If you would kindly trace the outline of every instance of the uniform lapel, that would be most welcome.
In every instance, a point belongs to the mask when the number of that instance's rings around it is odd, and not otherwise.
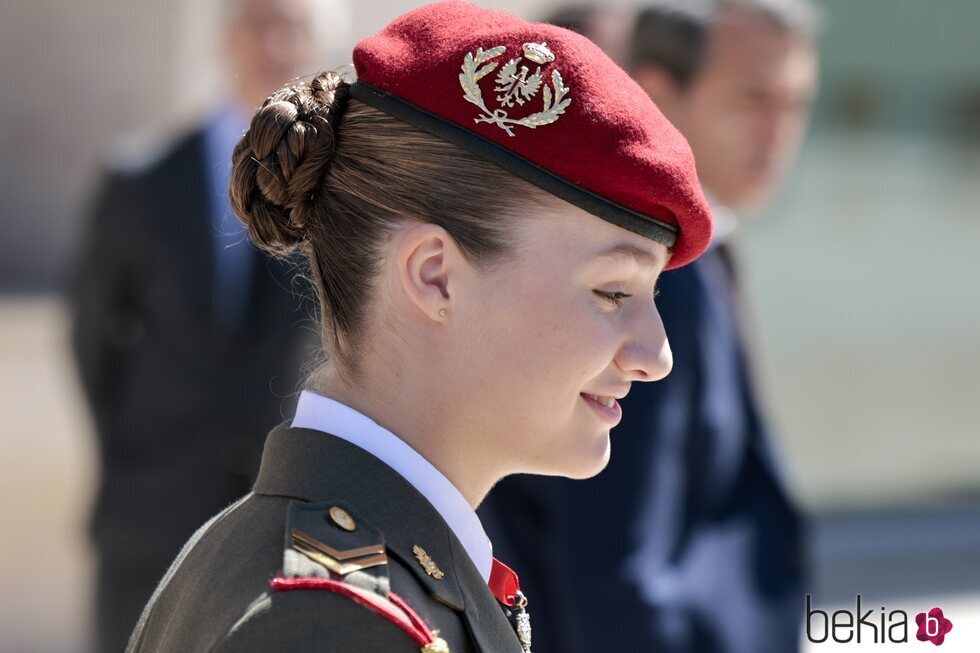
[[[463,616],[473,637],[483,653],[522,653],[522,649],[513,626],[504,613],[503,608],[492,595],[486,583],[460,543],[453,537],[452,546],[456,572],[460,577],[460,585],[467,608]]]
[[[340,438],[314,430],[281,427],[272,430],[267,440],[255,489],[256,494],[283,496],[309,501],[325,501],[341,499],[355,507],[383,532],[389,552],[401,561],[436,600],[460,612],[482,653],[521,653],[521,648],[514,631],[465,549],[439,514],[425,498],[401,476],[371,454]],[[441,580],[427,573],[415,554],[414,547],[420,547],[443,573]]]

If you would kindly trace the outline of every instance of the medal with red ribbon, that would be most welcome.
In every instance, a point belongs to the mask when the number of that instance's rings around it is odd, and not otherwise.
[[[531,629],[529,615],[526,610],[527,600],[521,591],[518,576],[513,570],[494,557],[488,585],[492,593],[498,601],[509,608],[514,608],[516,612],[514,627],[524,653],[531,653]]]

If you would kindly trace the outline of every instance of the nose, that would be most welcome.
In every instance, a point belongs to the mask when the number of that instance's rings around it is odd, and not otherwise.
[[[654,381],[661,380],[669,374],[673,365],[673,357],[662,320],[655,306],[651,311],[638,314],[630,323],[630,337],[626,340],[617,353],[615,363],[630,381]]]

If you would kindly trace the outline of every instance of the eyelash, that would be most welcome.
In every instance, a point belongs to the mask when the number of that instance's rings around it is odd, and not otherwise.
[[[597,290],[593,290],[595,294],[613,303],[618,307],[622,305],[624,299],[633,297],[633,295],[619,291],[611,292]],[[653,297],[656,298],[660,293],[659,287],[654,290]]]
[[[632,297],[632,295],[620,291],[610,292],[595,290],[595,294],[613,303],[618,307],[622,305],[624,299]]]

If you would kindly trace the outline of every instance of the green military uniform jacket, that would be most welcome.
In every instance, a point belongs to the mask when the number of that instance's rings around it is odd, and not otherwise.
[[[127,651],[134,653],[252,653],[300,652],[417,653],[423,648],[404,630],[349,595],[321,589],[278,590],[270,582],[274,577],[331,578],[386,601],[390,591],[403,599],[446,644],[452,653],[522,653],[514,628],[460,542],[436,510],[411,484],[374,456],[347,441],[318,431],[284,427],[276,428],[268,437],[254,490],[209,521],[187,543],[156,590],[134,631]],[[350,519],[336,521],[337,513]]]

